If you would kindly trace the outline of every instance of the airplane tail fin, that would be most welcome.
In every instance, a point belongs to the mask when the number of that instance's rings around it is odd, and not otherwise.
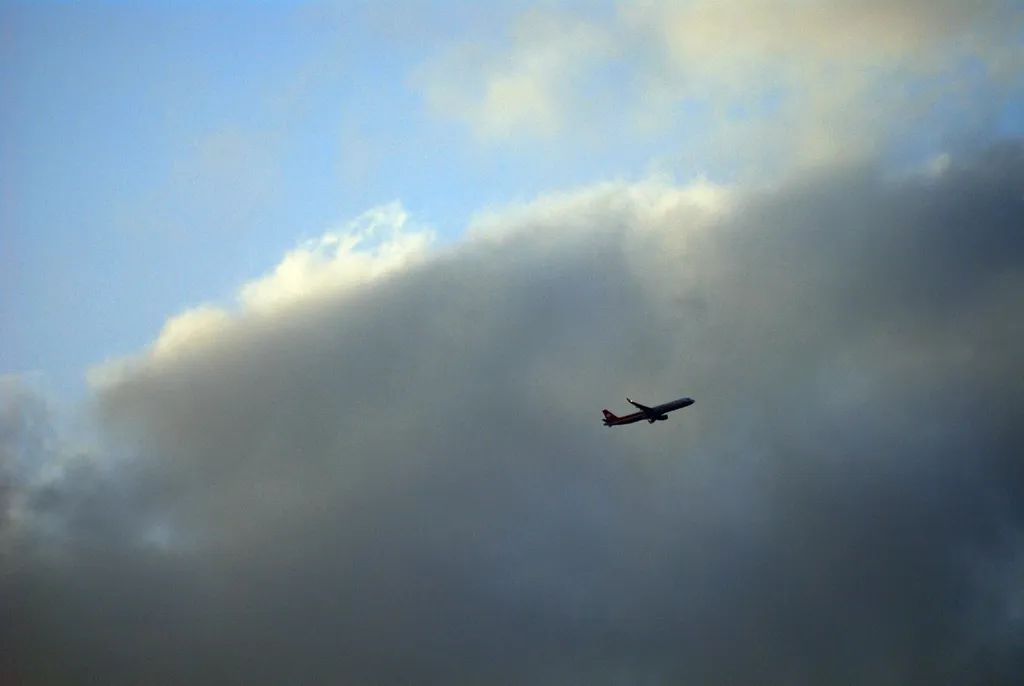
[[[606,409],[602,410],[604,418],[604,422],[606,426],[610,426],[612,421],[619,419],[617,416]]]

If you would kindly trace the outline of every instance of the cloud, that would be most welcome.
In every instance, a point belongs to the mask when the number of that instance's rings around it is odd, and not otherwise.
[[[721,3],[702,0],[681,3],[657,0],[622,6],[622,15],[632,24],[645,25],[662,36],[666,47],[678,63],[686,67],[702,61],[709,71],[762,71],[785,64],[790,69],[805,69],[811,59],[879,66],[896,63],[912,63],[919,68],[934,67],[944,62],[950,53],[981,55],[1004,48],[1002,43],[1020,29],[1020,18],[1013,13],[1013,4],[1002,0],[986,1],[967,4],[950,0],[927,2],[915,0],[900,2],[833,0],[813,3],[772,0],[727,0]]]
[[[64,521],[60,556],[44,550],[42,534],[3,551],[1,640],[10,648],[2,676],[27,684],[89,679],[102,682],[635,683],[1014,683],[1024,665],[1019,650],[1024,523],[1021,358],[1024,148],[1014,142],[919,175],[896,178],[866,166],[835,168],[769,188],[678,187],[662,182],[604,184],[486,215],[465,242],[411,260],[356,288],[300,290],[264,312],[241,308],[189,353],[167,358],[146,350],[97,390],[98,412],[113,449],[129,455],[116,470],[87,465],[42,490],[15,483],[29,518]],[[687,394],[698,402],[657,427],[603,428],[598,411],[626,394],[653,402]],[[19,422],[4,432],[5,455],[17,454],[34,430]]]
[[[412,225],[400,203],[394,202],[367,211],[336,231],[330,231],[313,240],[309,240],[287,253],[271,273],[243,285],[238,292],[236,311],[208,304],[193,308],[168,320],[146,357],[138,359],[114,360],[90,370],[89,379],[97,387],[113,384],[142,363],[174,364],[181,355],[202,354],[211,346],[216,347],[222,338],[243,330],[254,319],[275,324],[274,316],[283,309],[309,306],[324,298],[336,298],[361,287],[365,287],[424,258],[434,238],[434,233],[426,227]]]
[[[1020,94],[1021,83],[1005,66],[1019,60],[1024,14],[1011,2],[851,2],[844,0],[816,3],[769,0],[714,2],[698,1],[686,3],[656,2],[622,6],[624,24],[651,38],[657,52],[649,67],[655,88],[668,91],[667,106],[689,96],[711,103],[718,115],[732,121],[714,137],[734,152],[749,148],[805,165],[838,159],[869,158],[890,147],[894,138],[941,134],[978,125],[1009,88]],[[756,146],[737,144],[737,133],[747,142],[757,142]],[[959,123],[948,115],[955,111]]]
[[[434,237],[430,230],[407,227],[408,216],[399,203],[393,203],[366,212],[339,232],[331,232],[290,252],[269,276],[246,285],[241,291],[240,298],[245,308],[256,310],[274,309],[322,292],[335,293],[341,289],[367,283],[406,266],[412,261],[422,256]]]
[[[608,17],[586,17],[565,12],[544,24],[557,29],[514,32],[512,39],[493,48],[466,42],[428,63],[418,84],[435,112],[466,122],[481,137],[571,136],[590,130],[597,140],[642,140],[653,132],[661,143],[675,144],[674,156],[698,159],[701,169],[729,168],[757,174],[847,160],[868,160],[888,151],[929,145],[989,128],[1008,97],[1021,97],[1021,41],[1024,34],[1024,13],[1016,3],[999,0],[980,2],[888,2],[745,0],[623,3]],[[546,15],[527,14],[524,26]]]
[[[414,79],[434,112],[464,121],[481,140],[506,139],[522,133],[546,137],[562,132],[566,124],[566,109],[579,86],[578,81],[596,64],[612,55],[612,47],[605,31],[594,23],[561,14],[532,10],[522,15],[515,23],[503,50],[495,50],[482,44],[467,42],[451,47],[419,70]]]

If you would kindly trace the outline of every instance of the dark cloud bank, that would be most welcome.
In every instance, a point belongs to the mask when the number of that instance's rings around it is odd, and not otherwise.
[[[364,291],[323,297],[272,317],[244,316],[214,342],[162,362],[141,361],[97,398],[110,443],[136,457],[104,466],[68,457],[64,478],[29,488],[17,474],[27,451],[46,453],[45,421],[11,401],[3,424],[5,522],[0,583],[0,678],[13,683],[383,683],[1016,684],[1024,667],[1024,150],[1010,143],[954,164],[941,176],[892,179],[867,169],[847,169],[735,198],[730,212],[707,217],[674,191],[611,186],[509,212],[492,231]],[[654,402],[688,393],[698,402],[661,425],[605,429],[600,408],[622,409],[624,393]]]

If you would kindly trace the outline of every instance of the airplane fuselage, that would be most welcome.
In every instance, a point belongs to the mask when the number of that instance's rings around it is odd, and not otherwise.
[[[694,400],[688,397],[684,397],[663,404],[651,407],[644,406],[627,399],[632,404],[640,408],[640,411],[625,416],[619,417],[604,409],[604,426],[613,426],[629,424],[641,421],[647,421],[652,424],[657,421],[663,421],[668,419],[667,413],[694,404]]]

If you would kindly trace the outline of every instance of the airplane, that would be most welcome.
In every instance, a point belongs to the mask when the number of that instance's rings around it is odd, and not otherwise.
[[[616,416],[607,409],[603,409],[604,423],[606,427],[629,424],[645,420],[652,424],[657,421],[663,421],[668,419],[667,413],[694,404],[694,399],[687,397],[682,398],[653,407],[649,407],[633,401],[627,396],[626,400],[641,411],[621,417]]]

